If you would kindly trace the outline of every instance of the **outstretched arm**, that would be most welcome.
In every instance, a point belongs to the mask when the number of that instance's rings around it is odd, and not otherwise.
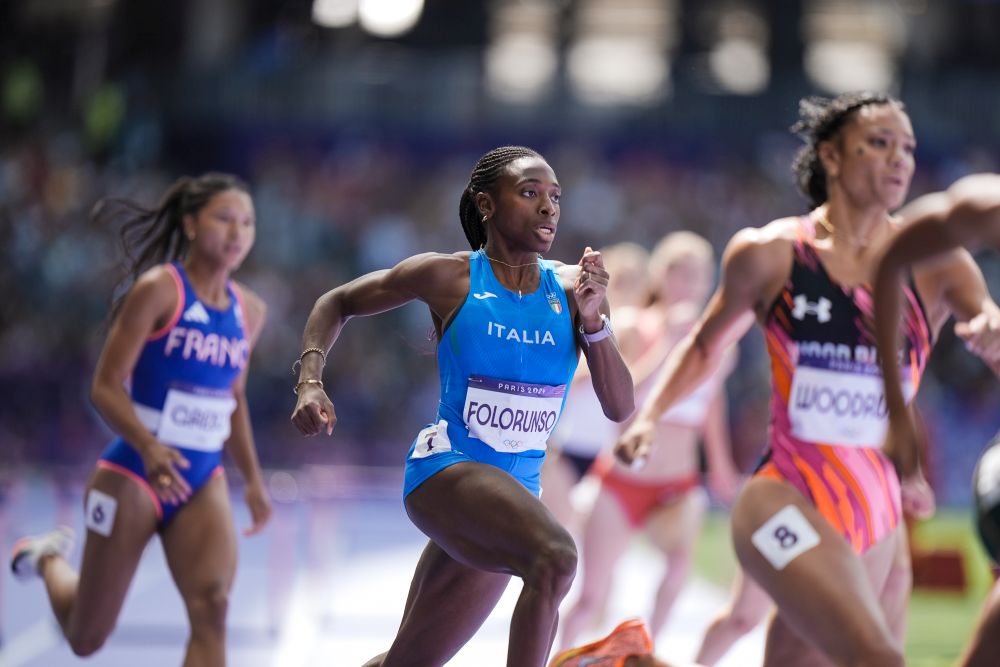
[[[304,435],[315,435],[323,431],[330,435],[337,420],[334,408],[323,388],[321,379],[326,357],[347,321],[353,317],[377,314],[396,308],[416,299],[426,302],[438,320],[442,322],[468,288],[468,260],[460,256],[427,253],[407,258],[391,269],[372,272],[327,292],[316,301],[305,326],[302,345],[301,366],[296,387],[298,398],[291,420]]]
[[[706,417],[703,432],[703,439],[708,470],[707,474],[709,487],[720,500],[728,504],[733,502],[739,489],[741,481],[739,470],[734,461],[732,444],[729,427],[729,416],[725,384],[725,377],[720,377],[719,384],[712,398]],[[735,349],[730,349],[726,356],[723,376],[728,376],[735,364]]]
[[[246,383],[249,367],[249,360],[234,383],[233,392],[237,406],[231,418],[231,434],[225,445],[225,450],[239,470],[245,484],[244,497],[251,516],[252,525],[243,531],[245,536],[255,535],[264,528],[271,516],[271,506],[263,480],[252,431],[249,407],[246,396]],[[266,308],[264,302],[252,292],[238,285],[243,295],[243,303],[246,307],[247,334],[251,351],[255,346],[263,327],[266,317]]]
[[[984,242],[995,244],[1000,237],[1000,176],[979,175],[961,179],[947,191],[926,196],[916,201],[902,213],[905,226],[891,241],[883,252],[876,271],[873,286],[876,337],[889,417],[889,435],[885,449],[905,477],[918,471],[919,437],[903,395],[898,359],[902,293],[900,283],[906,267],[933,258],[938,260],[928,269],[941,299],[959,321],[958,333],[967,332],[970,348],[984,356],[997,347],[1000,334],[1000,313],[988,293],[981,273],[962,246],[975,246]]]
[[[190,464],[177,448],[164,445],[140,419],[127,387],[131,376],[147,339],[158,330],[162,331],[177,306],[177,289],[173,278],[165,267],[158,266],[144,273],[130,290],[113,322],[96,368],[91,389],[92,402],[109,426],[138,451],[143,460],[147,478],[158,497],[163,501],[174,504],[185,501],[191,494],[190,486],[176,468],[188,468]]]
[[[756,310],[760,310],[770,298],[776,279],[787,265],[788,245],[773,237],[773,229],[744,229],[732,239],[723,257],[723,278],[701,318],[691,331],[669,354],[649,396],[639,410],[636,418],[619,440],[616,450],[618,457],[627,463],[644,458],[652,442],[656,422],[665,411],[688,395],[718,369],[728,349],[740,339],[753,324]]]

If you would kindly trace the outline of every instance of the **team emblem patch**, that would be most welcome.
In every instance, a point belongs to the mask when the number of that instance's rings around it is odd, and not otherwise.
[[[547,299],[549,304],[552,309],[556,314],[560,314],[562,310],[561,302],[557,294],[553,292],[547,292]]]

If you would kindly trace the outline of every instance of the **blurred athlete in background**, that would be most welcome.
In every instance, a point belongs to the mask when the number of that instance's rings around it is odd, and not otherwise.
[[[167,191],[158,207],[149,210],[130,201],[107,201],[94,211],[99,220],[125,220],[121,235],[129,261],[130,290],[114,305],[111,327],[95,373],[91,395],[94,405],[118,436],[104,451],[87,485],[85,500],[86,541],[79,574],[66,561],[73,537],[67,528],[19,541],[14,547],[12,569],[21,579],[37,575],[44,580],[52,609],[74,653],[89,656],[101,647],[113,629],[140,559],[151,538],[158,533],[175,583],[187,609],[191,629],[184,663],[185,667],[224,665],[228,597],[236,571],[237,543],[221,455],[225,449],[246,481],[246,501],[254,524],[244,534],[251,535],[263,529],[271,512],[255,451],[245,390],[251,349],[263,326],[266,308],[258,296],[230,278],[253,247],[256,215],[247,186],[232,175],[209,173],[197,178],[181,178]]]
[[[601,450],[606,450],[620,435],[620,425],[608,419],[604,414],[590,378],[589,369],[585,361],[579,365],[567,394],[566,406],[547,448],[547,454],[542,470],[543,501],[561,523],[574,533],[578,530],[578,514],[584,509],[574,504],[574,496]],[[600,249],[601,255],[610,277],[606,293],[619,350],[626,361],[634,360],[648,347],[649,341],[643,338],[638,326],[638,315],[650,300],[647,276],[648,252],[636,243],[624,242]]]
[[[734,353],[722,368],[691,395],[664,415],[656,426],[656,442],[643,466],[637,470],[616,461],[608,450],[595,465],[601,482],[600,491],[585,524],[582,545],[582,585],[578,599],[563,621],[562,645],[571,645],[605,610],[612,587],[614,569],[636,531],[645,530],[654,546],[662,555],[667,566],[656,590],[648,622],[654,637],[663,627],[686,577],[707,504],[700,480],[699,440],[705,439],[710,484],[723,501],[732,502],[740,480],[731,458],[724,381],[734,364]],[[629,365],[640,395],[649,390],[650,381],[672,347],[688,333],[712,288],[715,256],[707,240],[690,232],[673,232],[659,242],[651,255],[649,276],[654,300],[636,319],[638,333],[647,343],[645,351]]]

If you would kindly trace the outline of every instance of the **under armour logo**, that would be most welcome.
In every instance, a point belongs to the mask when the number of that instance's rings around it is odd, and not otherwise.
[[[497,298],[497,295],[488,291],[481,293],[473,293],[474,298],[479,299],[477,300],[482,300],[490,298]]]
[[[810,302],[804,294],[794,296],[794,307],[791,313],[793,317],[799,320],[804,320],[806,315],[812,315],[816,317],[819,323],[825,323],[831,320],[831,314],[832,302],[828,299],[824,297],[819,298],[818,302]]]

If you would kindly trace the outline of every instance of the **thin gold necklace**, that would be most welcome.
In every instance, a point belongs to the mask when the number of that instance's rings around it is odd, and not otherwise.
[[[492,262],[496,262],[505,266],[509,268],[521,268],[533,266],[536,266],[538,259],[533,262],[522,264],[512,265],[498,259],[490,257],[486,252],[484,248],[479,248],[482,255]]]
[[[819,224],[827,231],[830,236],[834,236],[834,229],[832,225],[829,221],[827,216],[825,213],[821,216],[819,216],[814,220]]]
[[[815,221],[827,231],[831,238],[836,236],[835,232],[835,228],[829,220],[828,215],[824,213],[824,214],[815,218]]]

